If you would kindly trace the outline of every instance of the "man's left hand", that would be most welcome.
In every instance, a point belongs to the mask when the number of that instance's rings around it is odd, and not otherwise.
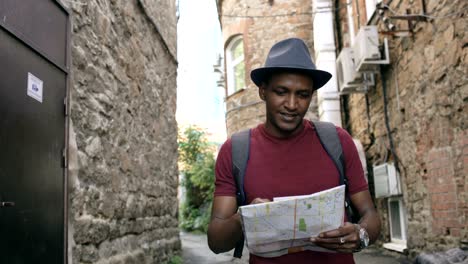
[[[311,242],[313,242],[318,246],[344,253],[350,253],[354,252],[360,248],[360,244],[359,231],[357,225],[347,222],[346,222],[337,229],[321,233],[318,237],[311,238]]]

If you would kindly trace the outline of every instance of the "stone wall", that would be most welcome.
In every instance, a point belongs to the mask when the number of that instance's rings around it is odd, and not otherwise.
[[[312,38],[312,11],[311,0],[290,1],[286,0],[265,1],[255,0],[224,0],[218,2],[224,42],[225,48],[229,43],[230,38],[238,34],[242,34],[244,39],[244,52],[246,89],[237,92],[226,97],[226,120],[228,136],[242,129],[253,127],[265,121],[265,107],[258,95],[258,89],[250,78],[250,70],[263,66],[268,52],[273,44],[280,40],[291,37],[297,37],[303,39],[307,44],[312,54],[313,43]],[[316,98],[315,95],[307,118],[314,118],[318,117]]]
[[[177,162],[177,128],[175,119],[176,101],[176,32],[175,1],[164,0],[152,1],[146,0],[78,1],[63,1],[71,10],[73,22],[72,47],[71,120],[73,124],[70,136],[70,220],[69,229],[70,253],[73,263],[163,263],[180,250],[177,198],[178,175]]]
[[[367,95],[355,94],[342,98],[346,106],[344,118],[347,128],[353,136],[359,138],[365,147],[369,164],[381,163],[387,160],[394,161],[395,157],[389,149],[389,140],[384,114],[383,83],[388,95],[388,105],[389,125],[400,167],[404,201],[407,212],[407,244],[411,257],[423,251],[441,250],[459,246],[462,239],[468,239],[468,164],[468,140],[466,103],[468,99],[467,63],[468,57],[467,41],[468,37],[467,11],[468,3],[464,1],[444,1],[426,0],[427,13],[436,18],[423,22],[416,22],[413,36],[399,37],[388,35],[390,47],[391,65],[383,67],[382,75],[378,75],[376,87],[371,89]],[[420,14],[422,10],[421,1],[400,1],[391,1],[390,7],[394,12],[403,13],[409,8],[413,14]],[[381,242],[390,241],[387,217],[387,199],[377,199],[378,208],[383,219],[383,227]],[[346,13],[342,10],[338,13],[341,42],[339,46],[347,46],[349,42]],[[407,21],[391,20],[399,30],[407,28]],[[380,31],[386,31],[380,19],[375,19]],[[364,23],[354,19],[356,28]],[[395,15],[387,9],[385,16]],[[366,95],[369,103],[366,108]]]

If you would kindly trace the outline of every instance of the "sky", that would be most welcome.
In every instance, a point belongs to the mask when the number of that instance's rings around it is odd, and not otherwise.
[[[180,128],[191,124],[203,128],[211,135],[209,139],[217,142],[222,143],[226,137],[225,126],[225,120],[224,89],[215,85],[220,75],[214,72],[213,65],[217,63],[217,56],[222,53],[222,39],[220,27],[217,15],[215,0],[178,0],[179,4],[179,18],[177,26],[178,66],[177,89],[177,108],[176,117]]]

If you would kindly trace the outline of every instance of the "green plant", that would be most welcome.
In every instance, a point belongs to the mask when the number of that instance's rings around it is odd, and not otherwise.
[[[165,263],[170,264],[182,264],[183,262],[183,261],[182,257],[178,255],[175,255],[173,256]]]
[[[199,231],[206,232],[208,226],[211,210],[211,204],[213,199],[214,185],[214,173],[215,161],[212,149],[206,140],[206,135],[204,131],[193,127],[188,127],[179,138],[179,153],[180,161],[179,166],[184,177],[181,184],[185,189],[185,201],[180,208],[180,227],[185,230],[190,231]]]

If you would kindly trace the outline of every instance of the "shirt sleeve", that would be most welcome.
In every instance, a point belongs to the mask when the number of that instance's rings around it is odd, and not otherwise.
[[[232,156],[231,152],[232,146],[231,141],[229,138],[221,147],[216,161],[215,170],[215,187],[214,196],[236,196],[236,186],[232,172]]]
[[[365,179],[364,173],[357,149],[352,138],[347,131],[342,128],[337,127],[337,131],[342,145],[345,163],[345,173],[348,180],[348,186],[349,194],[351,195],[368,189],[368,185]]]

